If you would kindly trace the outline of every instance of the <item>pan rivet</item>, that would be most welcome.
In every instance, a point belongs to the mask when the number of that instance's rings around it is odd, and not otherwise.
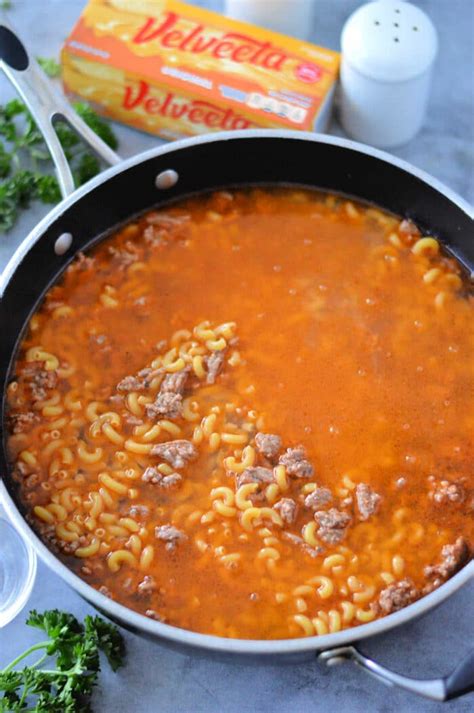
[[[178,174],[175,170],[169,169],[159,173],[156,178],[155,183],[156,187],[161,190],[170,188],[174,186],[177,182],[179,178]]]
[[[325,660],[326,665],[329,667],[336,666],[346,662],[345,658],[341,656],[334,656],[333,658],[329,658]]]
[[[73,241],[73,237],[71,233],[62,233],[56,240],[54,244],[54,250],[57,255],[61,255],[65,254],[70,247]]]

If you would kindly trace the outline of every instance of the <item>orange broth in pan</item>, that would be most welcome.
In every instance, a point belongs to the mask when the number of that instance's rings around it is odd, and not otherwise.
[[[474,538],[473,442],[474,412],[474,303],[454,261],[443,255],[437,242],[408,221],[338,197],[309,191],[281,188],[239,190],[192,198],[145,215],[74,261],[31,320],[9,388],[9,453],[29,519],[50,547],[87,582],[130,608],[182,628],[227,637],[269,639],[328,633],[367,622],[396,610],[437,587],[469,560]],[[271,449],[260,434],[274,435]]]

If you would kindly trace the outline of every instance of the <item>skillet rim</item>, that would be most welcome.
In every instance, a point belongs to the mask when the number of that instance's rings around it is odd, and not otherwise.
[[[337,633],[293,639],[262,640],[232,639],[194,632],[152,620],[108,598],[79,577],[48,549],[24,518],[10,495],[2,478],[0,482],[0,499],[13,523],[27,541],[31,543],[42,561],[88,602],[111,617],[127,626],[154,638],[165,639],[175,644],[188,646],[210,652],[218,652],[239,655],[270,656],[296,653],[313,652],[355,642],[388,631],[422,615],[438,605],[456,591],[466,582],[474,578],[474,560],[435,591],[396,613]],[[0,299],[23,258],[51,224],[84,196],[116,175],[140,163],[193,146],[237,139],[279,139],[306,141],[326,144],[361,153],[392,165],[410,174],[435,189],[458,207],[472,220],[474,216],[474,210],[465,199],[423,170],[383,151],[344,138],[314,133],[285,130],[256,129],[228,132],[221,132],[184,139],[148,150],[107,169],[63,200],[38,223],[17,248],[0,275]]]
[[[106,169],[64,199],[48,213],[30,232],[16,249],[0,275],[0,299],[15,270],[28,250],[54,221],[84,196],[113,177],[134,166],[160,156],[173,153],[191,146],[231,140],[275,138],[301,140],[332,145],[364,154],[390,164],[412,175],[433,188],[451,201],[474,221],[474,208],[469,202],[436,178],[406,161],[381,150],[344,138],[322,134],[289,130],[259,129],[248,129],[208,134],[182,139],[142,152]]]

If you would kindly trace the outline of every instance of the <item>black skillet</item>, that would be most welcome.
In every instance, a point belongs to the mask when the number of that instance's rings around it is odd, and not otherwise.
[[[7,265],[0,280],[0,391],[2,398],[0,461],[0,498],[17,529],[49,566],[94,606],[129,629],[175,647],[247,662],[254,659],[279,663],[314,659],[316,655],[328,664],[350,659],[389,685],[396,685],[436,700],[446,700],[474,690],[474,651],[447,678],[425,681],[397,675],[364,656],[351,644],[405,623],[434,608],[474,576],[474,561],[434,592],[395,614],[358,627],[318,637],[271,641],[230,640],[179,629],[144,617],[103,596],[68,569],[40,540],[27,523],[9,470],[4,429],[5,390],[11,375],[17,348],[29,319],[47,291],[78,252],[89,248],[138,214],[191,194],[228,187],[285,184],[311,187],[350,196],[412,219],[426,233],[438,236],[446,251],[455,257],[471,277],[474,269],[474,242],[472,210],[466,202],[429,175],[389,155],[346,140],[306,133],[262,130],[214,134],[176,142],[123,161],[90,131],[52,87],[11,29],[0,22],[0,64],[27,103],[45,137],[54,160],[64,200],[27,236]],[[105,161],[115,165],[75,192],[72,177],[51,124],[57,116],[65,117]]]

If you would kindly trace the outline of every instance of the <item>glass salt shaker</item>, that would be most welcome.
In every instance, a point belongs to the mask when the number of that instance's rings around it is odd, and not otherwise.
[[[340,102],[340,116],[343,127],[351,137],[364,143],[386,148],[401,145],[411,140],[421,128],[426,112],[433,65],[438,51],[438,41],[436,29],[426,14],[419,8],[408,2],[400,0],[378,0],[366,4],[356,10],[345,23],[341,38],[342,52]]]

